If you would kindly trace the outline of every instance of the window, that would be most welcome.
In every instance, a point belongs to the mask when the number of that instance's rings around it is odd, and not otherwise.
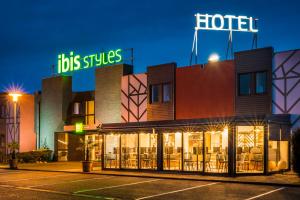
[[[163,133],[163,169],[166,170],[181,170],[182,145],[182,134],[181,132],[178,132],[174,133]]]
[[[110,134],[103,137],[105,137],[104,158],[104,167],[107,168],[119,168],[120,160],[120,135],[116,134]]]
[[[169,84],[163,84],[163,102],[169,102],[171,99],[171,84],[167,83]]]
[[[138,134],[122,134],[121,137],[121,166],[122,168],[137,169],[138,167]]]
[[[204,168],[205,172],[221,173],[225,173],[228,172],[228,127],[224,127],[224,130],[220,129],[207,131],[204,134],[205,138],[204,143],[205,147],[204,154]]]
[[[160,85],[151,85],[151,103],[154,103],[159,102],[160,98],[160,93],[159,91]]]
[[[81,111],[80,107],[81,107],[79,102],[75,102],[73,105],[73,114],[78,115],[80,114],[80,109]]]
[[[236,173],[263,173],[264,169],[264,127],[262,126],[237,126],[236,149]]]
[[[183,135],[183,170],[186,171],[203,171],[203,132],[184,132]]]
[[[251,93],[251,74],[249,73],[245,74],[239,74],[239,95],[250,95]]]
[[[267,83],[267,72],[257,72],[255,75],[255,81],[256,79],[255,86],[255,93],[258,94],[262,94],[266,93]]]
[[[141,133],[139,136],[139,151],[140,167],[143,169],[157,169],[157,134],[155,133]]]
[[[57,135],[57,147],[58,161],[68,161],[68,134],[66,133],[60,133],[58,134]]]
[[[94,108],[94,101],[86,101],[85,104],[86,110],[85,123],[88,124],[94,124],[95,119]]]

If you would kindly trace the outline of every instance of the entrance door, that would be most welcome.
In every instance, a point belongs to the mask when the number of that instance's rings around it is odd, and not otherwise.
[[[102,157],[103,152],[102,149],[103,140],[103,136],[99,134],[89,134],[85,135],[85,137],[86,142],[88,140],[92,141],[93,146],[90,152],[90,158],[93,162],[93,165],[95,171],[95,167],[101,167]]]

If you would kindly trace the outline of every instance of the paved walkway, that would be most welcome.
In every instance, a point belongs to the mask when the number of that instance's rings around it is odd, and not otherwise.
[[[294,186],[300,187],[300,178],[294,173],[290,172],[286,172],[282,174],[277,174],[266,176],[244,176],[232,177],[210,176],[206,176],[194,174],[184,174],[161,172],[143,172],[125,171],[103,170],[103,171],[98,168],[94,168],[94,171],[90,174],[100,174],[122,176],[144,177],[153,178],[178,179],[185,180],[211,181],[224,182],[242,183],[263,184],[275,185]],[[45,163],[23,164],[19,164],[19,169],[22,170],[53,171],[59,171],[77,173],[82,173],[81,166],[81,162],[55,162],[51,163]],[[8,168],[8,165],[0,165],[0,168]]]

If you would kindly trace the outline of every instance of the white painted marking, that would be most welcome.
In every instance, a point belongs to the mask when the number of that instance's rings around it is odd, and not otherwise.
[[[17,172],[1,172],[0,175],[13,174],[23,173],[19,171],[15,171]]]
[[[5,182],[15,182],[22,181],[33,180],[37,179],[52,178],[56,177],[71,176],[75,174],[64,174],[62,175],[47,176],[39,177],[31,178],[17,179],[12,180],[0,181],[0,182],[4,183],[3,182],[7,183]]]
[[[124,184],[120,185],[110,186],[99,188],[90,189],[82,190],[74,192],[74,194],[82,193],[84,192],[95,191],[99,190],[108,189],[122,187],[127,186],[140,184],[145,183],[157,181],[161,180],[159,179],[151,179],[153,180],[141,181],[132,183]]]
[[[81,179],[77,180],[69,181],[60,182],[56,183],[58,182],[54,183],[44,184],[29,186],[26,187],[30,188],[39,187],[45,186],[56,185],[60,184],[71,183],[82,182],[92,180],[99,180],[111,178],[109,175],[108,177],[92,178]]]
[[[97,199],[113,200],[118,200],[120,199],[107,197],[99,196],[84,194],[72,194],[73,196],[84,197],[92,198]]]
[[[172,191],[158,194],[154,195],[147,196],[135,199],[138,200],[147,199],[160,196],[171,194],[185,191],[194,189],[204,187],[214,185],[219,183],[208,183],[210,184],[200,185],[196,186],[183,189]]]
[[[250,200],[258,198],[272,193],[285,189],[285,187],[283,187],[273,190],[270,191],[259,195],[255,196],[245,199],[246,200]]]
[[[32,188],[24,187],[19,187],[8,185],[0,185],[0,187],[12,188],[21,190],[25,190],[41,192],[55,194],[71,196],[78,196],[90,198],[97,199],[114,200],[118,200],[114,198],[112,198],[99,196],[89,195],[80,194],[76,194],[60,191],[51,190],[45,189]]]

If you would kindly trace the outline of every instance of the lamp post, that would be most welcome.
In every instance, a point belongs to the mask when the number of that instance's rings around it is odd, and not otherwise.
[[[14,115],[13,113],[14,117],[14,134],[12,140],[13,138],[13,142],[17,141],[16,140],[16,136],[17,128],[16,123],[17,125],[17,103],[20,96],[22,96],[22,94],[18,92],[12,92],[8,94],[10,95],[9,96],[13,97],[12,98],[12,100],[14,104]]]

